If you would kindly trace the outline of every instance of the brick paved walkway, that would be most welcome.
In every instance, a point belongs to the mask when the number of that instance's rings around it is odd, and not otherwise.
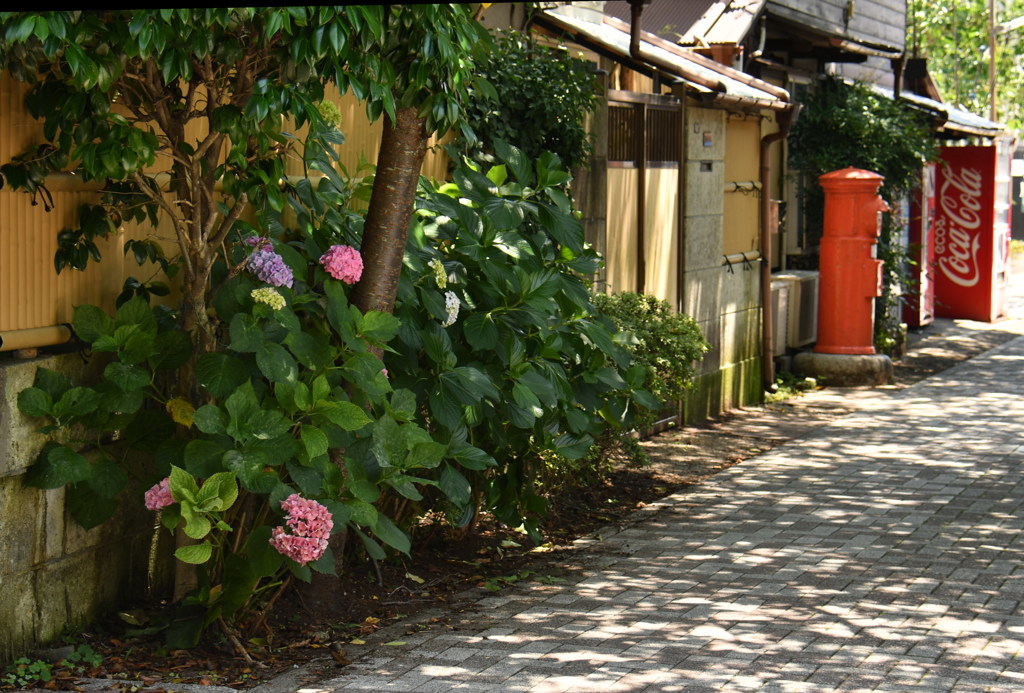
[[[904,390],[877,393],[859,411],[713,477],[694,491],[677,494],[647,509],[645,519],[584,549],[582,570],[565,584],[523,586],[483,598],[449,626],[433,625],[414,635],[381,633],[406,645],[374,647],[336,678],[304,687],[303,691],[395,690],[400,691],[821,691],[825,690],[1024,691],[1024,515],[1024,336],[1003,346]]]

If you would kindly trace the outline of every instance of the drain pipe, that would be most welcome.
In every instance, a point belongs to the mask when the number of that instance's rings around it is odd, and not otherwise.
[[[794,102],[789,108],[777,112],[777,120],[779,131],[762,137],[760,145],[760,181],[761,185],[760,210],[760,238],[761,260],[760,290],[762,302],[762,368],[763,386],[767,391],[774,383],[774,368],[773,327],[771,292],[771,267],[772,263],[771,246],[771,183],[772,169],[769,151],[772,144],[785,140],[792,126],[796,122],[802,105]]]

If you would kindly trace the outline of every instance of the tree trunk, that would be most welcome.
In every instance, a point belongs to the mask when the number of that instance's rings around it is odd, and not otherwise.
[[[394,124],[386,116],[369,210],[365,221],[361,250],[364,266],[362,278],[355,286],[351,298],[353,304],[364,312],[371,310],[389,312],[393,310],[420,172],[426,151],[427,136],[424,119],[419,117],[415,108],[397,109]]]

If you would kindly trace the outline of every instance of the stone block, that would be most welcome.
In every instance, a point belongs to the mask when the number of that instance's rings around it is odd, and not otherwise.
[[[721,304],[723,313],[746,311],[759,308],[761,304],[760,289],[760,263],[753,262],[748,266],[741,263],[732,265],[732,272],[726,267],[721,268],[723,275],[721,283]]]
[[[686,161],[686,201],[685,214],[687,218],[691,217],[723,214],[724,194],[724,162],[718,160]]]
[[[701,323],[718,318],[721,312],[720,307],[721,286],[723,270],[720,266],[685,273],[684,278],[685,282],[683,312]]]
[[[722,230],[722,215],[715,214],[703,216],[687,217],[685,221],[685,271],[691,271],[721,267],[723,255]]]
[[[0,478],[0,580],[5,580],[7,576],[29,571],[33,565],[42,560],[45,554],[44,533],[42,519],[45,515],[43,493],[39,490],[23,486],[21,477],[8,476]]]
[[[875,386],[891,384],[893,380],[893,365],[889,356],[877,354],[871,355],[827,354],[807,351],[797,354],[793,360],[793,370],[798,375],[814,377],[829,386]]]
[[[726,112],[719,109],[709,109],[692,107],[686,110],[687,160],[723,160],[725,155]]]
[[[53,359],[37,359],[32,361],[17,362],[0,366],[0,477],[21,474],[30,466],[46,441],[46,437],[34,431],[42,425],[41,421],[24,416],[17,408],[18,394],[33,384],[37,368],[43,363],[52,368]]]
[[[709,374],[718,370],[721,364],[722,326],[721,318],[715,318],[698,324],[706,341],[711,345],[711,349],[706,353],[699,363],[697,370],[699,374]]]
[[[748,309],[724,313],[722,317],[721,358],[722,365],[735,365],[748,359],[757,357],[760,353],[760,335],[761,317],[759,309]]]
[[[36,627],[34,616],[35,608],[32,574],[28,571],[15,574],[0,574],[0,593],[3,597],[0,601],[0,664],[12,661],[32,649],[37,642],[35,637]]]

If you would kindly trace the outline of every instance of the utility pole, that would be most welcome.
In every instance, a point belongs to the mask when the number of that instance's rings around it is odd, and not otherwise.
[[[992,121],[997,121],[996,71],[996,31],[995,0],[989,0],[989,57],[989,88],[990,100],[989,119]]]

